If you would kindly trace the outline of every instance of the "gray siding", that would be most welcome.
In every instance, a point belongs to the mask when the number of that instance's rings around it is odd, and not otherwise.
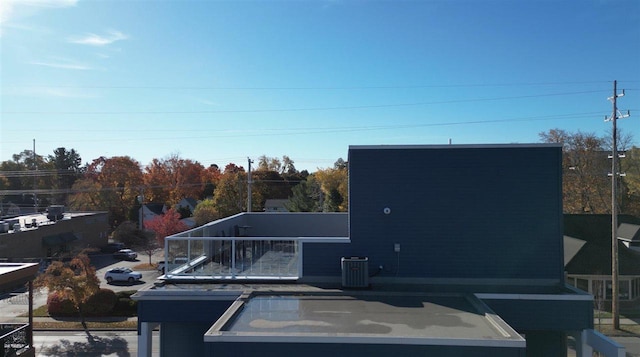
[[[562,283],[563,258],[562,235],[561,147],[557,146],[529,146],[473,147],[456,146],[432,148],[351,148],[349,154],[350,176],[350,236],[353,248],[357,255],[368,256],[373,266],[382,265],[395,276],[419,278],[490,279],[548,279]],[[400,244],[400,253],[394,253],[394,243]],[[382,213],[385,207],[392,209],[390,214]]]

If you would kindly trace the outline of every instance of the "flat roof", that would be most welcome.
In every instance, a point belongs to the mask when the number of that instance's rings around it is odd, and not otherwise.
[[[562,144],[558,143],[501,143],[503,144],[496,143],[494,144],[445,144],[427,145],[423,144],[409,145],[350,145],[348,150],[368,150],[393,149],[397,150],[416,149],[471,149],[504,148],[529,148],[552,147],[562,147]]]
[[[319,343],[367,343],[433,345],[509,347],[522,348],[526,345],[525,340],[475,296],[466,294],[424,294],[371,292],[367,293],[329,295],[323,294],[285,295],[256,294],[235,302],[231,307],[205,335],[205,342],[262,342]]]
[[[36,263],[0,263],[0,291],[14,288],[31,280],[35,279],[40,265]]]

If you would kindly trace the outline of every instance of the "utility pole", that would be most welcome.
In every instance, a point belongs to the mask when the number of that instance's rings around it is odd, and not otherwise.
[[[612,163],[610,177],[611,175],[611,188],[612,194],[611,198],[612,226],[612,280],[612,320],[613,328],[617,330],[620,329],[619,294],[618,247],[617,228],[618,224],[617,209],[617,180],[620,175],[617,167],[619,154],[617,148],[617,120],[628,117],[629,113],[624,115],[619,112],[617,108],[617,98],[624,96],[624,90],[619,95],[617,92],[617,81],[613,81],[613,93],[612,97],[608,98],[612,103],[612,113],[611,117],[605,119],[605,121],[612,121],[612,153],[610,156]]]
[[[34,138],[33,140],[33,158],[34,170],[33,187],[34,193],[33,191],[34,209],[34,213],[37,214],[38,212],[38,207],[36,191],[37,187],[37,170],[38,172],[36,157],[36,142]]]
[[[145,207],[144,198],[144,187],[140,187],[140,194],[137,198],[140,205],[141,205],[140,209],[139,218],[139,226],[140,231],[144,232],[144,205]]]
[[[253,181],[252,180],[252,176],[251,165],[254,161],[247,157],[248,163],[248,186],[247,207],[247,212],[251,212],[252,210],[252,185]]]

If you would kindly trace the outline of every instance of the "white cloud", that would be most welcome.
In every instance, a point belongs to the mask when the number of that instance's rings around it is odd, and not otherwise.
[[[53,8],[57,8],[77,6],[78,0],[6,0],[7,2],[12,3],[16,5],[24,5],[38,7]]]
[[[107,35],[103,35],[103,36],[91,33],[86,34],[85,36],[79,37],[69,38],[68,41],[72,43],[87,45],[96,46],[103,46],[108,45],[117,41],[124,40],[129,38],[129,36],[119,31],[109,31]]]
[[[97,69],[90,66],[70,60],[64,59],[52,59],[54,60],[37,61],[33,61],[29,62],[29,64],[42,66],[61,69],[80,70],[92,70]]]
[[[62,8],[75,6],[79,0],[0,0],[0,36],[4,27],[8,27],[8,22],[11,20],[16,18],[27,17],[38,11],[38,9],[49,8]],[[13,24],[12,28],[19,28],[17,24]]]

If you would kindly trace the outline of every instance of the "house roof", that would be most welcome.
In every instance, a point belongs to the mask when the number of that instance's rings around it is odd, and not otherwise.
[[[565,270],[570,274],[589,275],[607,275],[611,274],[611,246],[606,246],[598,244],[586,244],[573,259],[565,266]],[[619,271],[620,275],[640,275],[640,255],[628,248],[623,244],[619,242],[618,249]]]
[[[194,198],[183,198],[179,203],[178,205],[184,206],[184,204],[186,204],[193,208],[198,204],[198,201]]]
[[[164,204],[153,203],[149,203],[144,205],[148,210],[158,215],[160,215],[164,213],[163,211],[164,209]]]
[[[590,275],[606,275],[611,274],[611,215],[596,215],[587,214],[583,215],[564,215],[564,234],[587,242],[569,262],[565,262],[565,269],[569,274]],[[620,275],[640,275],[640,255],[627,247],[619,240],[618,247],[619,271]],[[640,224],[640,219],[629,215],[620,215],[618,221],[633,224]]]
[[[567,236],[563,236],[564,250],[564,263],[565,267],[575,256],[586,243],[586,241]]]
[[[631,242],[636,242],[640,241],[640,225],[623,223],[618,227],[617,234],[619,239]]]

